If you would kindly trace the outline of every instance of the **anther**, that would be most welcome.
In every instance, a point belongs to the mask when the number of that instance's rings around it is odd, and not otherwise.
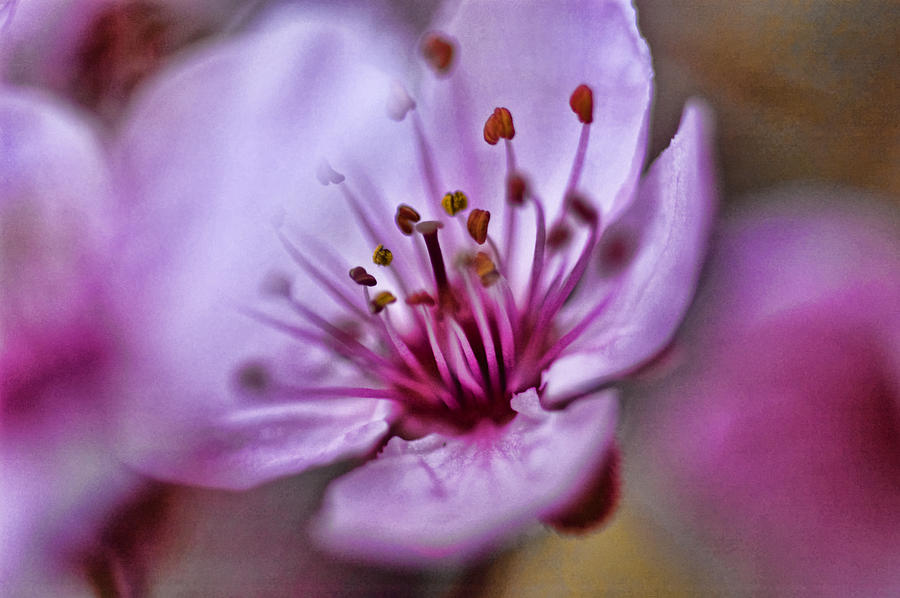
[[[479,252],[474,256],[473,265],[476,273],[479,277],[483,286],[488,287],[495,283],[499,278],[499,274],[494,263],[485,252]]]
[[[254,393],[261,393],[269,387],[271,382],[271,378],[268,370],[263,364],[256,362],[248,362],[238,368],[235,374],[235,383],[239,389]]]
[[[595,207],[584,197],[576,193],[571,193],[567,198],[567,202],[573,214],[586,224],[594,224],[598,222],[599,216]]]
[[[553,249],[557,249],[561,248],[567,244],[571,238],[572,234],[570,228],[565,223],[559,222],[554,224],[548,232],[546,241],[549,248]]]
[[[454,42],[445,35],[438,32],[429,32],[424,37],[421,46],[422,55],[431,68],[439,74],[446,74],[452,65],[455,52],[455,47]]]
[[[321,184],[326,186],[331,183],[338,184],[345,180],[344,176],[333,169],[327,161],[321,160],[318,165],[316,171],[316,177]]]
[[[377,281],[374,276],[369,274],[362,266],[358,266],[350,269],[349,274],[350,278],[359,285],[370,287],[377,285]]]
[[[487,119],[484,126],[483,135],[486,142],[491,145],[496,145],[501,138],[511,140],[515,135],[515,131],[511,114],[507,108],[503,107],[497,107],[494,111]]]
[[[581,84],[575,89],[570,98],[569,104],[574,113],[578,116],[579,121],[585,124],[589,124],[593,122],[593,94],[591,88],[585,84]]]
[[[513,205],[523,205],[527,189],[527,183],[523,176],[515,172],[514,172],[507,175],[506,186],[506,193],[507,201]]]
[[[415,108],[416,104],[403,85],[396,81],[392,84],[387,103],[387,112],[390,119],[397,121],[403,121],[408,111]]]
[[[395,219],[396,224],[403,234],[407,235],[407,236],[412,234],[414,230],[414,223],[420,222],[421,216],[417,211],[411,207],[405,204],[400,204],[397,208]]]
[[[372,314],[377,314],[384,310],[386,306],[395,302],[396,302],[396,297],[391,293],[387,291],[381,291],[370,301],[369,307]]]
[[[405,300],[406,304],[412,306],[417,306],[421,305],[434,306],[436,301],[425,291],[417,291],[408,296]]]
[[[468,216],[467,224],[467,228],[470,235],[479,245],[485,243],[487,239],[488,226],[491,215],[489,211],[480,209],[473,209]]]
[[[383,266],[389,266],[393,260],[393,256],[392,252],[381,244],[379,244],[375,249],[373,253],[373,261],[376,265]]]
[[[281,274],[270,272],[263,280],[260,288],[261,292],[267,295],[278,297],[289,297],[291,293],[291,281],[285,276]]]
[[[461,191],[458,190],[453,192],[449,192],[444,195],[441,201],[441,205],[447,214],[451,216],[454,216],[461,211],[465,210],[468,206],[468,200],[466,195]]]

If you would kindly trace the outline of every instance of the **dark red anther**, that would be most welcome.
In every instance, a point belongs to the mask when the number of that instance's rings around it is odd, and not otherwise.
[[[395,222],[402,233],[408,236],[412,234],[414,230],[414,224],[420,221],[421,217],[417,211],[411,207],[405,204],[400,204],[397,208],[395,216]]]
[[[567,202],[573,214],[583,222],[587,224],[593,224],[598,223],[599,215],[595,207],[586,198],[579,194],[575,193],[571,193],[567,198]]]
[[[578,117],[579,121],[585,124],[589,124],[593,122],[593,94],[591,88],[584,84],[580,84],[571,95],[569,103],[572,110]]]
[[[450,69],[452,65],[455,52],[455,44],[451,39],[442,33],[433,31],[426,34],[422,41],[421,48],[422,54],[429,66],[439,74],[446,74]]]
[[[349,272],[349,276],[353,281],[362,286],[372,287],[376,285],[377,281],[374,276],[370,274],[361,266],[353,267]]]
[[[548,247],[555,250],[561,248],[567,244],[571,238],[572,234],[570,228],[565,223],[559,222],[551,227],[551,228],[548,232],[546,242]]]
[[[489,211],[480,209],[473,209],[468,216],[467,225],[467,229],[471,237],[479,244],[483,244],[487,241],[488,226],[491,216]]]
[[[488,117],[485,123],[483,133],[485,141],[491,145],[496,145],[501,138],[511,140],[515,135],[515,130],[512,117],[510,111],[504,107],[499,107],[494,109],[493,113]]]
[[[436,304],[432,296],[425,291],[417,291],[408,296],[405,300],[406,304],[412,306],[420,306],[418,305],[433,306]]]
[[[527,190],[527,183],[523,176],[515,172],[508,174],[506,182],[506,191],[507,201],[513,205],[523,205]]]
[[[235,373],[235,382],[239,389],[253,393],[260,393],[268,389],[271,383],[271,377],[267,367],[260,362],[251,361],[240,366]]]

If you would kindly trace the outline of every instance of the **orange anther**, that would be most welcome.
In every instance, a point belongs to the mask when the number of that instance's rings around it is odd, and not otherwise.
[[[489,211],[480,209],[473,209],[468,216],[467,224],[467,228],[470,235],[478,244],[483,244],[487,241],[488,226],[491,216]]]
[[[422,54],[429,66],[439,74],[443,74],[447,73],[452,65],[455,52],[455,45],[447,36],[439,32],[429,32],[424,37],[422,41],[421,48]]]
[[[569,103],[572,110],[577,115],[580,122],[587,124],[593,123],[593,94],[591,88],[584,84],[580,84],[571,95]]]

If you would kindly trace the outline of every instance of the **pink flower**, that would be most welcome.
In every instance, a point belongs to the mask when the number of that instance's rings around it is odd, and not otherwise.
[[[711,556],[702,557],[730,572],[723,582],[755,588],[754,594],[889,595],[900,589],[900,574],[894,565],[900,552],[900,419],[900,222],[895,208],[874,204],[862,194],[796,187],[779,191],[728,218],[722,226],[706,282],[684,332],[675,344],[684,361],[671,375],[632,399],[640,413],[634,431],[636,469],[658,510],[708,548]]]
[[[67,575],[77,575],[75,562],[91,542],[92,533],[106,509],[122,496],[131,482],[114,457],[106,413],[109,407],[108,367],[118,345],[106,300],[105,275],[112,239],[112,193],[105,158],[92,130],[75,114],[39,93],[4,88],[0,88],[0,480],[0,585],[5,595],[54,595],[74,582]]]
[[[708,115],[699,103],[688,105],[679,134],[641,182],[652,88],[650,58],[626,1],[464,2],[418,42],[398,32],[378,38],[333,22],[278,13],[261,31],[207,49],[166,74],[138,102],[118,141],[116,166],[124,196],[131,200],[131,252],[122,256],[121,300],[134,345],[122,381],[131,402],[124,416],[126,455],[140,470],[169,480],[226,488],[245,488],[348,457],[372,457],[329,487],[316,529],[323,542],[342,554],[398,563],[463,560],[482,553],[539,519],[574,528],[608,513],[615,490],[613,449],[617,407],[610,383],[641,365],[667,344],[691,298],[714,205]],[[412,66],[404,58],[414,49],[427,55]]]

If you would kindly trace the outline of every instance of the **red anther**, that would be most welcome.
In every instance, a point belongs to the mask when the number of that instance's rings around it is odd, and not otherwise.
[[[564,223],[561,222],[554,225],[548,232],[546,241],[548,246],[552,249],[559,249],[568,243],[572,234],[570,228]]]
[[[576,193],[571,193],[567,198],[569,206],[575,216],[579,218],[583,222],[587,224],[593,224],[597,222],[599,218],[598,212],[591,202],[581,195]]]
[[[395,222],[403,234],[410,235],[414,232],[414,223],[419,222],[421,218],[420,214],[413,208],[405,204],[400,204],[397,208],[395,218]]]
[[[593,123],[593,94],[591,88],[584,84],[580,84],[571,95],[569,103],[572,110],[577,115],[580,122],[587,124]]]
[[[510,111],[504,107],[497,107],[485,122],[483,134],[486,142],[491,145],[496,145],[500,138],[512,140],[515,134],[515,131],[512,117]]]
[[[261,363],[252,361],[244,364],[239,367],[235,373],[235,382],[240,389],[254,393],[260,393],[266,390],[271,384],[271,377],[267,367]]]
[[[485,243],[487,239],[488,227],[491,215],[489,211],[480,209],[473,209],[468,216],[467,224],[467,228],[470,235],[479,245]]]
[[[527,182],[520,174],[513,172],[508,175],[506,182],[507,201],[514,205],[523,205],[527,189]]]
[[[412,306],[425,305],[430,306],[434,306],[436,303],[432,296],[425,291],[418,291],[413,293],[405,299],[406,304]]]
[[[424,37],[422,41],[421,48],[422,54],[429,66],[439,74],[446,74],[452,65],[455,52],[455,45],[453,41],[445,35],[439,32],[429,32]]]
[[[362,266],[358,266],[351,269],[349,273],[350,278],[359,285],[371,287],[377,284],[375,277],[367,272]]]

